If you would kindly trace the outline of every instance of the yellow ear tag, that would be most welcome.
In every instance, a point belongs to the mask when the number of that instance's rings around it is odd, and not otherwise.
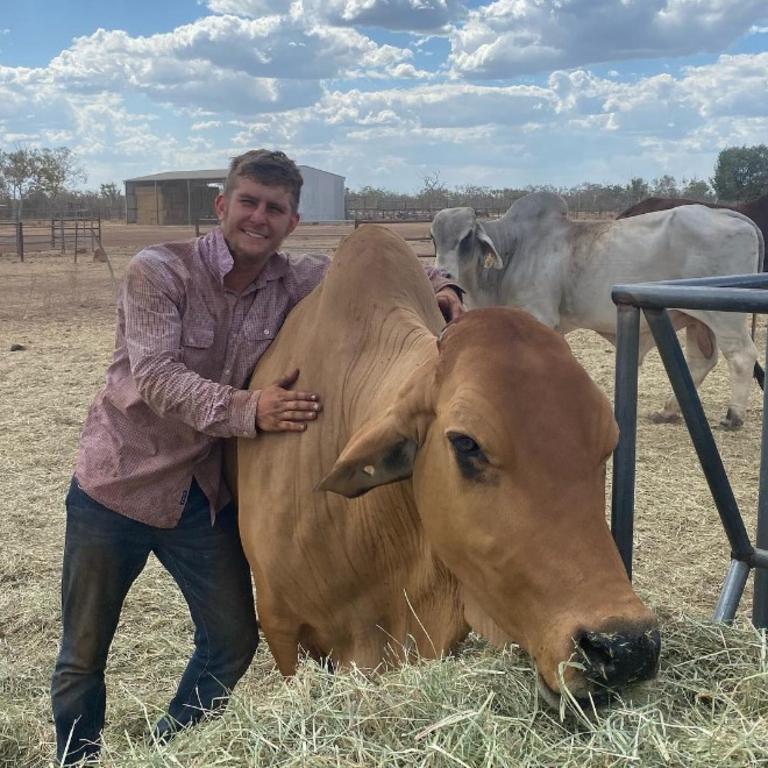
[[[487,251],[485,256],[484,263],[484,269],[491,269],[495,264],[495,258],[491,251]]]

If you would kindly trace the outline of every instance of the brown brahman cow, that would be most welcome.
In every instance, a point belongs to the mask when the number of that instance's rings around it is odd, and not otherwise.
[[[281,673],[293,674],[302,649],[335,665],[372,668],[416,655],[432,659],[449,653],[472,628],[498,645],[512,640],[531,653],[547,692],[560,692],[561,676],[575,696],[610,689],[654,675],[660,642],[654,617],[633,592],[604,519],[605,464],[617,441],[617,430],[608,400],[573,357],[565,340],[523,311],[499,308],[472,312],[445,328],[429,283],[407,243],[383,227],[363,227],[343,242],[323,283],[294,309],[255,372],[251,388],[258,388],[299,366],[301,386],[322,393],[325,411],[304,433],[272,433],[238,443],[238,487],[241,536],[254,576],[260,622]]]
[[[751,219],[762,232],[764,242],[768,243],[768,192],[760,197],[753,200],[731,205],[705,202],[684,198],[654,197],[648,197],[626,209],[617,215],[617,219],[627,218],[651,212],[664,210],[685,205],[699,204],[712,208],[723,208],[737,211]],[[768,266],[764,264],[763,271]]]

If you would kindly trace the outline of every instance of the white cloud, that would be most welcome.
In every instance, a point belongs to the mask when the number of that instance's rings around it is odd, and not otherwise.
[[[190,127],[190,131],[202,131],[206,130],[217,129],[222,126],[222,121],[216,120],[212,120],[203,122],[193,123]]]
[[[749,29],[753,23],[768,16],[764,0],[663,0],[496,0],[469,13],[466,23],[452,31],[450,61],[454,74],[475,78],[496,78],[633,58],[651,58],[720,51]]]
[[[258,18],[272,14],[285,14],[297,18],[308,18],[318,23],[341,27],[364,26],[419,33],[441,31],[447,31],[449,24],[458,22],[465,14],[463,3],[458,0],[208,0],[207,6],[213,12]]]
[[[285,17],[271,16],[258,19],[244,19],[232,16],[211,16],[180,27],[172,32],[145,37],[132,37],[122,31],[98,30],[89,36],[76,39],[72,45],[51,61],[46,75],[60,87],[83,93],[92,93],[104,90],[141,93],[158,102],[181,105],[190,104],[210,110],[243,114],[285,110],[313,103],[321,94],[319,79],[364,74],[412,77],[422,76],[414,67],[397,70],[412,57],[411,51],[386,44],[380,45],[356,31],[323,26],[305,27],[298,21]]]
[[[395,30],[419,32],[446,30],[449,24],[458,22],[464,14],[463,5],[457,0],[304,0],[305,7],[310,8],[327,20],[328,24],[341,25],[357,25],[378,27]]]
[[[276,14],[288,14],[294,0],[209,0],[206,4],[209,9],[215,13],[247,16],[256,18]]]

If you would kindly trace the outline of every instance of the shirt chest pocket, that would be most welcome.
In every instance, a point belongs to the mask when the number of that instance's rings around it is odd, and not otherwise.
[[[196,349],[205,349],[212,346],[215,338],[215,331],[213,327],[190,325],[192,326],[185,326],[182,331],[182,343],[185,348],[188,347]]]
[[[223,350],[219,351],[214,344],[215,338],[215,329],[212,325],[208,325],[197,322],[183,323],[182,330],[182,360],[189,369],[208,379],[217,380],[221,362],[218,357],[223,357]]]

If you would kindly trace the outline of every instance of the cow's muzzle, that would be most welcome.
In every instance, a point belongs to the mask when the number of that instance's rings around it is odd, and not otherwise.
[[[623,632],[602,633],[585,631],[576,642],[575,660],[584,666],[584,677],[594,689],[612,691],[633,683],[649,679],[655,675],[658,665],[661,643],[659,631],[653,628],[639,633]]]

